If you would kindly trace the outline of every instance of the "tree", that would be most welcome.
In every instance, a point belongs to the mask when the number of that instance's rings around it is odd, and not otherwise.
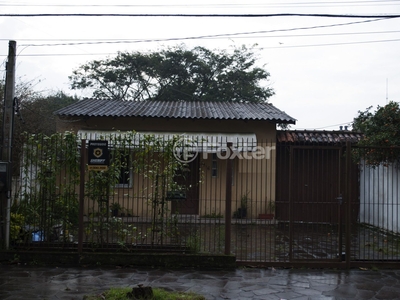
[[[17,81],[15,88],[15,92],[14,109],[16,114],[14,116],[14,137],[23,132],[34,133],[44,133],[42,134],[50,135],[56,132],[56,126],[55,119],[53,112],[63,107],[78,101],[78,98],[70,96],[61,91],[54,92],[46,96],[45,96],[40,92],[35,90],[34,86],[38,83],[34,80],[30,81],[23,81],[20,77]],[[0,80],[0,93],[3,97],[0,99],[4,100],[4,92],[5,84],[4,80]],[[0,107],[0,120],[2,125],[3,116],[4,102]]]
[[[78,98],[69,96],[63,92],[59,91],[47,96],[43,96],[41,93],[34,90],[35,81],[22,81],[20,77],[15,88],[15,109],[13,135],[13,146],[12,161],[16,163],[13,164],[13,172],[18,173],[18,163],[20,159],[21,148],[24,143],[24,138],[22,134],[23,132],[35,134],[41,133],[48,136],[56,132],[56,119],[52,112],[63,107],[78,101]],[[5,83],[4,81],[0,81],[0,92],[4,100],[4,89]],[[0,105],[0,123],[3,124],[3,105]]]
[[[18,78],[15,87],[14,110],[14,120],[12,148],[12,161],[17,161],[19,158],[20,149],[22,144],[21,139],[21,132],[20,128],[21,116],[21,103],[29,99],[33,99],[40,94],[33,89],[36,82],[35,80],[28,81],[24,81],[20,78]],[[0,80],[0,90],[2,103],[0,106],[0,123],[3,124],[4,113],[5,97],[5,80]],[[14,171],[17,170],[16,164],[13,164]],[[4,133],[2,129],[1,135],[2,137]],[[24,126],[29,128],[29,126]]]
[[[15,86],[15,97],[18,101],[15,103],[17,109],[19,108],[18,104],[27,99],[34,98],[39,94],[38,92],[34,91],[33,86],[35,85],[35,81],[34,80],[30,81],[24,81],[20,79],[19,77]],[[3,124],[4,103],[5,97],[5,80],[3,79],[1,80],[0,81],[0,92],[2,104],[0,106],[0,123]]]
[[[359,115],[354,119],[353,126],[353,130],[359,131],[363,133],[363,138],[357,145],[364,148],[357,150],[357,156],[365,159],[368,164],[377,166],[382,163],[389,163],[398,162],[400,158],[400,130],[400,108],[399,103],[391,101],[386,105],[382,107],[378,106],[375,112],[371,112],[372,107],[367,108],[365,111],[359,111]]]
[[[136,52],[130,53],[120,51],[116,57],[103,60],[95,60],[82,65],[73,71],[73,75],[69,77],[72,89],[93,89],[93,98],[108,98],[116,100],[187,100],[254,102],[266,102],[274,93],[273,89],[267,86],[270,74],[263,68],[255,66],[257,59],[253,50],[246,47],[234,48],[233,54],[229,54],[225,51],[211,51],[203,47],[196,47],[189,49],[182,45],[157,52],[145,53]]]
[[[42,134],[48,136],[50,136],[56,132],[56,119],[53,112],[61,108],[78,101],[78,98],[66,95],[63,91],[58,91],[51,95],[45,96],[39,94],[35,94],[31,97],[24,97],[23,99],[19,99],[19,118],[15,117],[14,125],[13,152],[13,162],[19,162],[20,160],[21,148],[25,142],[23,133],[34,134]]]
[[[20,120],[15,120],[15,130],[16,134],[24,132],[31,133],[42,133],[46,135],[50,135],[56,132],[56,119],[52,112],[78,101],[77,97],[69,96],[62,91],[59,91],[47,96],[37,95],[31,98],[27,98],[20,100]]]

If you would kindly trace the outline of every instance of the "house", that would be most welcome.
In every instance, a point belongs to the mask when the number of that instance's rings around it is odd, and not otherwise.
[[[119,101],[100,99],[85,99],[56,111],[58,132],[71,131],[80,134],[83,139],[92,140],[99,140],[111,134],[118,135],[134,130],[138,136],[153,135],[166,139],[172,136],[186,137],[199,143],[201,147],[195,146],[200,155],[188,161],[190,173],[185,175],[187,190],[184,201],[172,201],[170,209],[186,215],[224,215],[225,211],[224,205],[226,189],[226,175],[228,143],[232,141],[233,157],[232,188],[232,211],[239,207],[242,199],[248,201],[248,217],[256,217],[267,210],[267,203],[275,202],[275,181],[276,167],[275,160],[276,124],[295,124],[295,119],[268,103],[211,102],[199,101],[186,102],[182,101]],[[138,195],[143,195],[145,180],[142,174],[130,174],[130,183],[116,187],[117,201],[135,215],[144,214],[145,207]]]

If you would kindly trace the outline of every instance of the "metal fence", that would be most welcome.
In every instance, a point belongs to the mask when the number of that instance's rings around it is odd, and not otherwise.
[[[221,139],[212,141],[204,137],[182,141],[180,137],[140,136],[133,133],[129,137],[119,135],[100,137],[108,142],[110,162],[107,170],[94,170],[88,166],[88,140],[73,134],[27,137],[19,165],[18,186],[14,185],[10,227],[10,248],[15,249],[70,251],[111,251],[142,252],[147,251],[222,254],[234,254],[238,263],[248,264],[285,265],[304,264],[356,265],[366,263],[400,263],[399,212],[399,169],[396,163],[372,165],[365,155],[370,149],[358,148],[349,144],[345,146],[276,145],[275,141],[269,142],[242,140],[230,141]]]
[[[400,194],[398,189],[399,181],[399,164],[390,154],[391,151],[398,151],[399,147],[385,148],[364,148],[348,143],[341,145],[305,145],[282,144],[278,147],[277,162],[277,217],[279,225],[276,232],[280,246],[275,248],[281,260],[294,264],[329,264],[333,266],[358,266],[371,263],[399,266],[400,258],[399,204]],[[380,152],[379,158],[370,154]]]

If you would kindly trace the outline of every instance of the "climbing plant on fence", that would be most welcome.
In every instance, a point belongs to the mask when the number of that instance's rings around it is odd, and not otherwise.
[[[110,148],[110,164],[107,170],[99,171],[86,170],[84,185],[87,208],[85,230],[85,241],[98,244],[116,241],[111,237],[117,238],[117,242],[121,244],[139,239],[143,239],[143,235],[148,235],[152,244],[162,243],[167,232],[171,232],[170,225],[174,222],[167,217],[168,207],[167,202],[167,192],[182,189],[175,179],[180,170],[184,169],[184,164],[175,159],[173,152],[175,143],[178,137],[162,138],[152,135],[139,135],[135,132],[109,134],[98,138],[107,140]],[[36,241],[58,241],[69,242],[71,237],[77,236],[79,207],[80,159],[81,136],[70,132],[54,134],[50,136],[40,135],[25,135],[25,141],[23,153],[21,160],[21,187],[18,198],[13,205],[13,220],[18,220],[18,224],[14,223],[14,227],[25,233],[17,236],[13,230],[13,241],[31,241],[32,233],[36,233]],[[118,205],[118,203],[110,203],[115,193],[120,178],[125,173],[133,172],[141,175],[145,183],[139,192],[151,211],[151,225],[147,233],[138,233],[135,227],[130,224],[124,224],[121,218],[117,218],[111,214],[111,204]],[[20,224],[22,219],[26,224]]]
[[[125,231],[126,229],[121,220],[111,216],[110,204],[110,199],[114,193],[115,188],[119,181],[121,175],[121,171],[130,172],[128,163],[130,154],[128,140],[114,134],[99,137],[100,140],[107,140],[110,148],[110,163],[106,171],[97,171],[89,170],[85,179],[85,195],[88,200],[88,214],[89,222],[85,227],[86,237],[86,241],[93,243],[97,243],[101,244],[109,241],[108,237],[115,231]]]
[[[67,132],[63,134],[54,134],[50,136],[46,136],[41,134],[34,135],[28,134],[24,134],[24,144],[20,170],[21,184],[18,198],[14,203],[12,209],[16,214],[20,214],[24,216],[25,224],[24,228],[28,234],[23,237],[29,239],[32,232],[37,232],[40,240],[51,240],[55,239],[54,233],[56,226],[60,232],[74,231],[78,224],[78,196],[76,187],[79,182],[79,160],[78,141],[75,134]]]
[[[150,205],[152,214],[151,218],[152,222],[150,230],[152,244],[163,244],[164,240],[166,234],[175,236],[178,235],[176,222],[173,217],[167,217],[168,213],[167,196],[169,192],[180,191],[185,188],[176,182],[177,176],[183,176],[182,170],[187,166],[175,158],[174,154],[175,146],[178,144],[179,136],[172,136],[168,138],[162,138],[152,135],[147,135],[140,139],[138,145],[139,151],[135,152],[135,172],[143,175],[149,183],[143,187],[149,191],[142,191],[147,197],[147,203]]]

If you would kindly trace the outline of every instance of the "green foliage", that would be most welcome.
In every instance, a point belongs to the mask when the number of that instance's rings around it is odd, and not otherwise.
[[[40,94],[21,100],[20,114],[22,115],[23,122],[16,120],[15,124],[16,134],[24,132],[37,134],[39,133],[44,134],[49,136],[56,133],[56,119],[53,114],[56,110],[78,101],[78,98],[69,96],[61,91],[55,93],[47,96],[40,95]]]
[[[113,202],[112,204],[111,202],[110,209],[113,210],[121,210],[122,208],[122,206],[117,202]]]
[[[12,162],[13,160],[13,174],[16,175],[19,171],[19,164],[24,143],[24,133],[39,134],[43,134],[49,136],[56,133],[56,119],[53,114],[53,112],[63,107],[78,101],[78,98],[70,96],[61,91],[53,92],[48,95],[44,95],[33,88],[41,81],[36,79],[29,81],[24,81],[23,78],[17,78],[15,89],[15,97],[17,100],[15,108],[16,113],[14,117]],[[5,84],[4,79],[0,79],[0,96],[3,96]],[[3,124],[3,105],[0,105],[0,124]]]
[[[248,205],[251,200],[248,195],[249,195],[249,192],[246,192],[246,194],[243,194],[240,199],[240,206],[236,209],[238,210],[234,212],[233,217],[236,218],[240,219],[248,217],[247,216],[247,211]]]
[[[61,225],[64,232],[71,230],[78,225],[78,196],[75,188],[79,181],[79,160],[78,145],[76,135],[72,133],[67,132],[63,134],[54,134],[50,136],[42,134],[33,135],[29,134],[24,134],[24,154],[21,169],[21,175],[23,179],[19,203],[19,206],[13,205],[14,212],[24,215],[27,227],[31,230],[35,230],[39,229],[45,233],[47,239],[50,239],[53,232],[53,227]]]
[[[248,202],[251,200],[248,195],[249,194],[247,191],[247,193],[241,196],[240,204],[240,208],[245,209],[247,209],[248,205]]]
[[[197,231],[193,231],[186,239],[186,246],[189,250],[190,251],[194,253],[199,253],[201,250],[202,240],[199,231],[195,230]]]
[[[118,243],[123,247],[128,241],[132,243],[137,241],[138,238],[137,229],[133,224],[125,224],[121,218],[113,217],[111,219],[111,228],[115,234]]]
[[[121,51],[116,57],[103,60],[95,60],[81,66],[69,77],[72,89],[84,89],[89,88],[94,90],[93,97],[98,98],[108,98],[116,100],[181,100],[190,101],[194,100],[215,101],[260,102],[266,102],[268,98],[274,94],[272,88],[266,87],[270,74],[262,67],[255,66],[257,59],[252,47],[249,49],[245,46],[234,48],[233,55],[224,50],[220,51],[211,51],[203,47],[195,47],[189,50],[183,45],[169,48],[156,52],[146,53],[135,52],[131,53]]]
[[[270,213],[274,214],[275,212],[275,205],[276,207],[275,203],[276,205],[275,201],[270,200],[269,202],[268,200],[267,207],[267,211]]]
[[[69,96],[61,91],[55,93],[47,96],[37,94],[32,97],[28,97],[20,99],[20,110],[21,120],[15,119],[15,134],[14,138],[16,143],[21,146],[19,136],[20,134],[25,132],[35,134],[43,134],[49,136],[56,133],[56,119],[53,114],[54,111],[78,101],[78,98]]]
[[[25,220],[24,216],[22,214],[12,213],[10,215],[10,239],[13,241],[15,241],[21,238],[21,234],[22,230]]]
[[[205,214],[205,215],[201,217],[206,218],[211,218],[218,219],[223,218],[223,215],[220,213],[217,214],[216,212],[213,212],[209,214]]]
[[[206,300],[203,296],[193,293],[167,291],[163,289],[159,288],[152,288],[153,296],[150,300]],[[122,287],[114,287],[98,295],[94,295],[84,296],[83,300],[127,300],[132,298],[128,298],[127,294],[132,291],[132,288]]]
[[[182,190],[183,188],[176,180],[178,176],[183,176],[181,171],[186,166],[174,157],[174,147],[179,138],[178,136],[174,136],[169,139],[160,138],[153,135],[147,135],[140,139],[139,148],[141,150],[136,152],[134,161],[135,169],[135,173],[142,174],[147,182],[147,193],[143,194],[148,196],[147,202],[150,206],[152,211],[151,240],[152,244],[157,243],[162,244],[165,236],[171,223],[167,216],[168,211],[167,192],[170,191]]]
[[[363,133],[363,138],[357,145],[364,148],[354,150],[353,155],[356,160],[363,158],[368,165],[376,166],[382,163],[389,163],[398,162],[400,158],[400,149],[395,147],[400,147],[400,108],[398,103],[394,102],[389,102],[386,106],[382,107],[379,106],[375,112],[371,112],[372,107],[367,108],[364,112],[359,111],[359,115],[354,119],[353,128],[355,130]]]
[[[131,167],[128,162],[132,160],[130,148],[135,132],[131,132],[123,136],[112,134],[98,138],[104,140],[108,140],[110,151],[110,163],[107,170],[99,171],[89,170],[87,179],[85,181],[85,195],[90,201],[91,210],[89,213],[90,221],[86,229],[86,239],[93,243],[104,243],[106,237],[108,232],[113,229],[113,225],[115,225],[115,219],[110,217],[112,213],[112,209],[116,207],[117,203],[112,206],[109,199],[114,195],[116,186],[119,182],[122,168],[129,172]],[[125,229],[117,225],[118,239],[118,243],[122,242],[120,237]],[[118,208],[122,208],[119,204]]]
[[[148,233],[152,243],[162,244],[165,237],[169,236],[179,240],[179,231],[177,227],[177,220],[168,216],[167,191],[183,189],[176,181],[178,174],[182,174],[183,164],[176,160],[174,156],[174,145],[178,137],[164,140],[152,135],[138,137],[134,131],[121,135],[112,134],[100,138],[109,141],[111,159],[108,169],[103,171],[97,171],[87,170],[85,180],[85,198],[88,203],[87,220],[85,227],[85,240],[95,246],[107,242],[119,243],[123,248],[126,243],[135,243],[139,240],[146,239],[148,234],[137,233],[137,228],[129,224],[125,224],[123,219],[113,217],[112,209],[122,209],[121,203],[114,200],[114,195],[118,193],[115,189],[119,181],[122,170],[139,174],[144,178],[143,190],[139,196],[147,200],[151,213],[152,223]],[[69,234],[75,234],[78,226],[79,205],[78,190],[80,179],[80,137],[73,133],[68,132],[49,136],[42,134],[33,135],[29,134],[24,134],[24,153],[21,167],[22,187],[17,204],[13,209],[13,213],[23,215],[28,239],[31,232],[40,230],[44,235],[44,240],[51,241],[55,226],[63,231],[63,239],[69,239]]]
[[[174,145],[178,138],[165,139],[152,135],[139,136],[135,131],[122,134],[110,134],[99,138],[109,141],[111,161],[108,170],[99,172],[89,170],[89,175],[85,183],[85,189],[86,197],[93,202],[88,206],[93,208],[89,215],[89,223],[86,228],[86,241],[93,243],[103,243],[109,232],[116,233],[118,243],[122,245],[129,240],[133,242],[149,236],[152,244],[162,244],[165,237],[173,233],[175,239],[179,233],[171,219],[167,217],[168,208],[167,191],[181,189],[180,185],[175,181],[176,175],[182,167],[181,163],[174,158]],[[134,227],[124,224],[120,218],[110,218],[111,210],[123,208],[118,202],[109,202],[115,193],[115,188],[119,181],[121,168],[143,176],[145,183],[140,193],[150,207],[152,223],[146,234],[137,233]]]

